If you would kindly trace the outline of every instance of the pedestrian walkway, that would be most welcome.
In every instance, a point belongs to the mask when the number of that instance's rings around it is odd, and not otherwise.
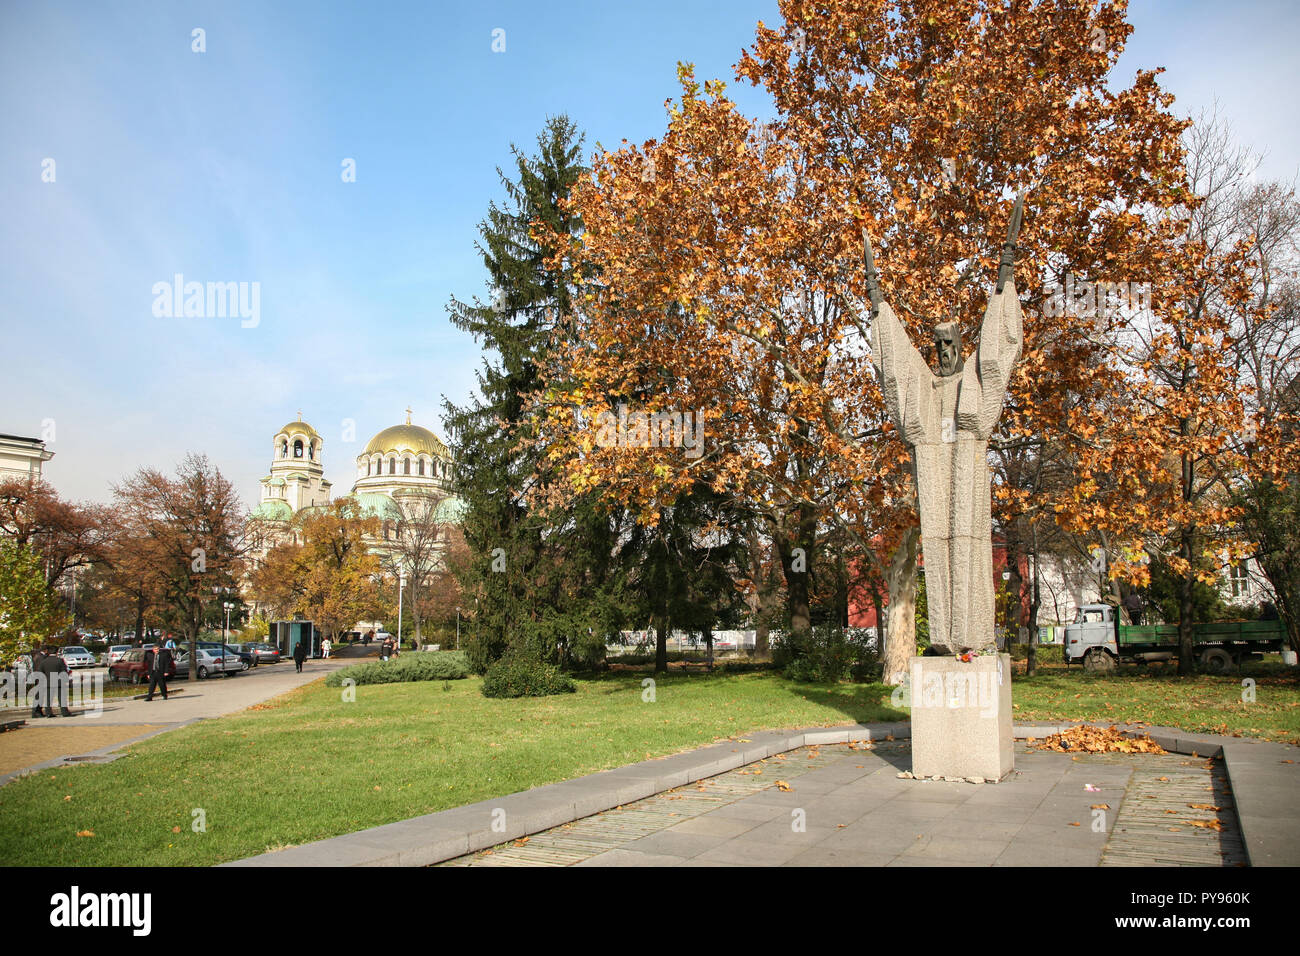
[[[181,692],[164,700],[158,695],[151,701],[129,697],[110,697],[103,699],[101,712],[95,716],[93,709],[81,707],[76,717],[29,719],[26,726],[0,734],[0,786],[21,775],[76,760],[110,759],[122,746],[202,720],[238,712],[323,677],[356,661],[344,659],[306,661],[302,674],[297,673],[292,662],[258,666],[236,676],[170,682],[170,687]],[[5,708],[0,713],[4,719],[29,718],[29,708]]]

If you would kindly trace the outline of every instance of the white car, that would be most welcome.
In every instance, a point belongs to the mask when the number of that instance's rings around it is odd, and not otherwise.
[[[98,666],[94,657],[84,646],[68,646],[60,649],[60,654],[70,670]]]
[[[131,649],[131,645],[126,644],[120,645],[112,645],[102,654],[100,663],[106,666],[110,665],[120,659],[127,651]]]

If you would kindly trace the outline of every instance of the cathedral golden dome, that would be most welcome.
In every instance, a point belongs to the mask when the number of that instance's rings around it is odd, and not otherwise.
[[[411,452],[415,454],[423,453],[438,458],[450,458],[449,453],[446,447],[433,432],[423,427],[408,423],[397,425],[385,429],[374,436],[366,447],[363,455]]]
[[[316,430],[309,424],[300,419],[284,426],[277,434],[284,434],[303,433],[313,438],[321,438]]]

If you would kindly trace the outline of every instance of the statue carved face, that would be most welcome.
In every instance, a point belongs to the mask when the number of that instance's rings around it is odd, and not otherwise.
[[[955,323],[940,323],[935,328],[935,342],[939,365],[939,375],[943,377],[951,376],[960,372],[964,364],[961,357],[961,335],[959,326]]]

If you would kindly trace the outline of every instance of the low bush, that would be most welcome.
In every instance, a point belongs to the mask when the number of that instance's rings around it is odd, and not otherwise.
[[[1036,660],[1040,664],[1058,664],[1063,663],[1063,647],[1059,645],[1038,645],[1035,652]],[[1012,644],[1009,649],[1012,660],[1017,661],[1023,661],[1027,659],[1028,649],[1028,644]]]
[[[482,692],[485,697],[496,698],[539,697],[563,693],[572,693],[577,689],[574,681],[553,665],[520,656],[507,656],[490,665],[484,676]]]
[[[469,676],[469,666],[464,653],[457,651],[439,651],[435,652],[412,652],[388,661],[375,661],[350,666],[330,674],[326,679],[326,686],[339,687],[345,679],[351,678],[357,685],[463,679]]]
[[[801,682],[832,683],[847,679],[865,683],[880,677],[880,662],[873,644],[869,643],[865,633],[858,630],[816,626],[808,634],[801,636],[789,635],[774,648],[773,660],[788,679]]]

